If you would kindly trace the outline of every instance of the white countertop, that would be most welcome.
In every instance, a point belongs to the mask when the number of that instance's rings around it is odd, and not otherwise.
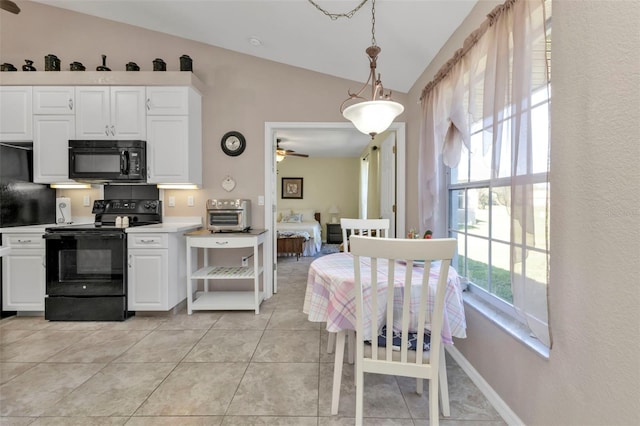
[[[165,217],[163,223],[136,227],[131,227],[126,229],[126,233],[162,233],[185,232],[195,230],[203,226],[201,217]],[[25,233],[44,234],[46,228],[50,228],[64,226],[68,226],[68,224],[55,224],[44,224],[36,225],[0,228],[0,233]],[[72,222],[72,224],[93,223],[93,220],[85,220]]]

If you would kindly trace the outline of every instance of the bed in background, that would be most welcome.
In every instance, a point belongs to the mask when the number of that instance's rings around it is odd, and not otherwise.
[[[311,209],[304,209],[295,210],[287,209],[278,211],[276,227],[278,234],[289,235],[293,234],[298,235],[308,236],[308,240],[305,241],[303,249],[303,256],[313,256],[321,251],[322,242],[321,233],[320,214]]]

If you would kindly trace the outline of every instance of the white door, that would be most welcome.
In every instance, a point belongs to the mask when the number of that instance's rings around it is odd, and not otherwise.
[[[32,141],[32,87],[28,86],[4,86],[0,88],[0,141]]]
[[[33,114],[38,115],[75,115],[75,88],[72,86],[33,86]]]
[[[146,111],[145,107],[146,97],[145,87],[111,87],[110,109],[111,123],[111,138],[118,139],[146,140]]]
[[[129,253],[128,298],[128,309],[135,311],[141,311],[145,310],[158,311],[168,309],[168,297],[167,293],[168,287],[168,250],[164,249],[131,249]]]
[[[110,92],[109,87],[99,86],[76,87],[75,97],[76,101],[76,137],[79,139],[112,139],[110,124]]]
[[[189,129],[188,116],[147,116],[148,133],[147,148],[148,183],[184,183],[188,182]]]
[[[396,237],[395,227],[396,221],[395,209],[396,201],[396,158],[395,154],[396,140],[396,132],[389,132],[389,134],[383,142],[381,146],[380,173],[380,212],[381,218],[388,218],[390,222],[389,237]]]
[[[10,255],[3,258],[3,310],[16,311],[44,311],[45,284],[45,256],[43,250],[18,250],[14,249]],[[32,238],[42,237],[38,235]]]

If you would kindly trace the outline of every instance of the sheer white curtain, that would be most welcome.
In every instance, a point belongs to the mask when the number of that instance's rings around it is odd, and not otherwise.
[[[491,182],[506,178],[510,180],[511,189],[509,203],[511,235],[510,264],[513,302],[517,312],[539,340],[550,347],[551,339],[548,318],[547,286],[548,278],[548,233],[546,229],[536,231],[536,227],[545,227],[548,222],[548,198],[543,201],[544,207],[535,206],[534,190],[543,187],[545,195],[548,188],[548,129],[533,129],[532,120],[536,104],[545,103],[549,98],[545,32],[545,13],[543,0],[509,0],[491,13],[485,25],[467,39],[464,46],[423,91],[419,158],[420,200],[419,204],[421,225],[442,232],[446,229],[445,210],[441,204],[447,199],[443,183],[443,168],[457,166],[463,144],[469,149],[470,122],[481,123],[484,148],[493,152]],[[545,270],[544,283],[531,279],[529,257],[535,258],[536,267]],[[535,131],[545,131],[546,155],[541,162],[539,146],[534,146],[541,138],[534,138]],[[541,220],[535,216],[542,210],[545,217]],[[542,248],[535,253],[531,253],[531,247]]]

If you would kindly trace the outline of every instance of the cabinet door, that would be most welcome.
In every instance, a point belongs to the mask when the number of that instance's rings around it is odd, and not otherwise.
[[[28,86],[4,86],[0,88],[0,141],[32,141],[32,87]]]
[[[59,115],[75,115],[75,89],[71,86],[35,86],[33,89],[33,114]]]
[[[148,183],[189,183],[189,131],[188,116],[147,116],[147,155]]]
[[[147,88],[147,115],[185,115],[189,114],[189,87],[163,87],[151,86]]]
[[[2,292],[3,290],[3,310],[18,311],[44,311],[45,284],[45,266],[44,268],[45,256],[43,250],[18,250],[14,249],[10,255],[2,258],[3,271],[2,275],[3,281]]]
[[[111,139],[113,138],[110,126],[110,91],[109,87],[97,86],[84,86],[76,88],[75,96],[77,105],[76,114],[76,139]]]
[[[131,249],[129,253],[128,298],[128,309],[133,311],[154,310],[169,310],[167,297],[168,291],[168,249]]]
[[[111,120],[110,129],[111,137],[115,139],[125,139],[146,140],[146,115],[145,106],[146,94],[145,87],[129,86],[125,87],[111,87],[111,105],[110,112]]]
[[[75,182],[68,178],[68,139],[75,139],[75,116],[63,115],[35,115],[33,120],[34,136],[34,155],[33,159],[34,165],[34,182],[41,183],[50,183]]]

